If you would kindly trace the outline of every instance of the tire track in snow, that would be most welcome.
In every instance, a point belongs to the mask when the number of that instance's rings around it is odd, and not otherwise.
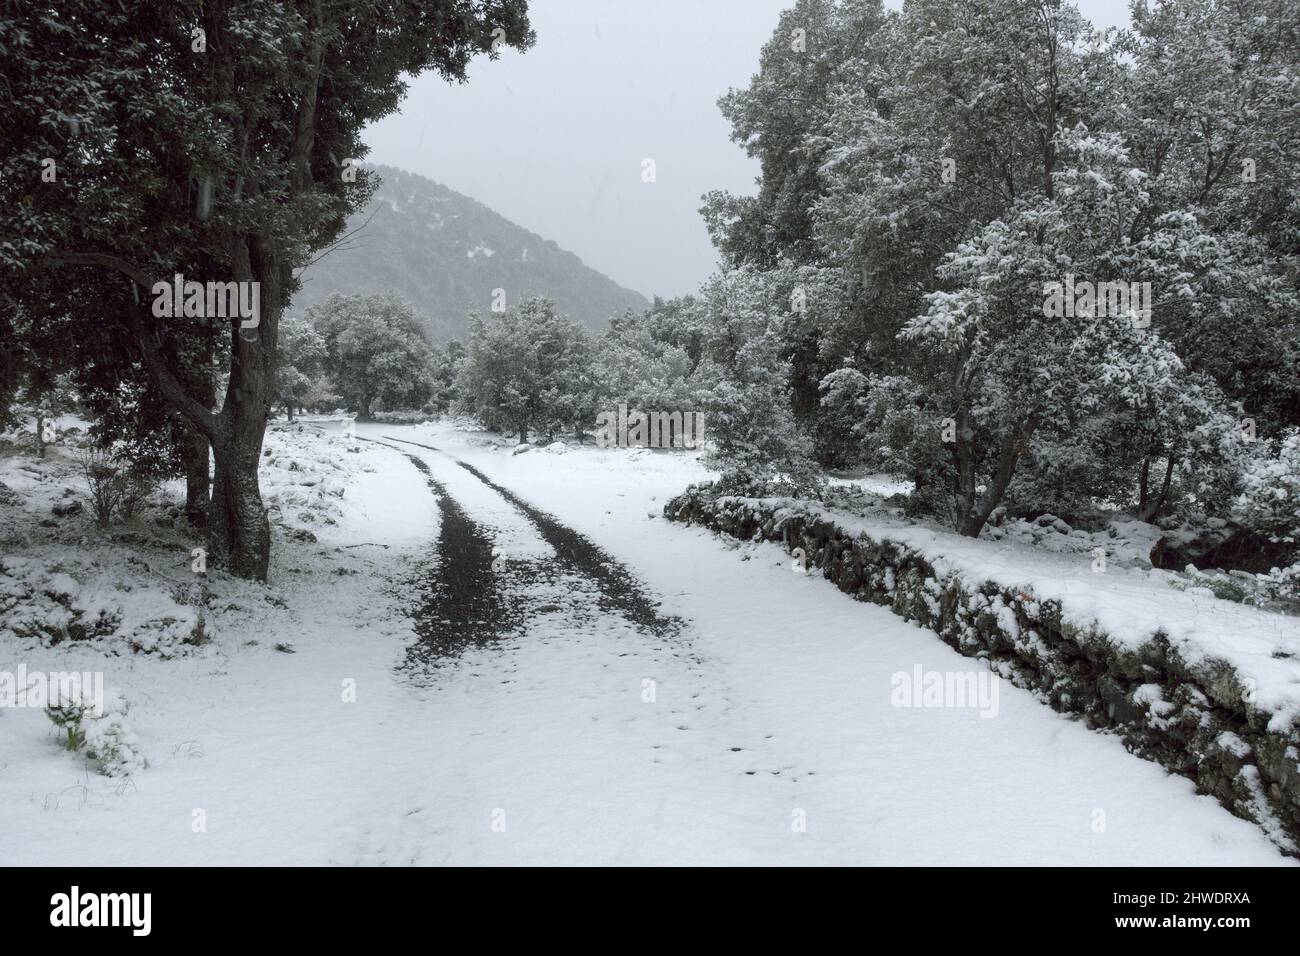
[[[447,457],[513,505],[531,522],[546,542],[554,549],[558,561],[565,567],[577,572],[594,583],[599,591],[601,610],[619,614],[634,624],[659,637],[674,635],[682,629],[684,622],[675,616],[665,615],[659,611],[660,603],[649,596],[631,571],[590,540],[491,480],[479,470],[433,446],[384,435],[386,439],[437,452]]]
[[[421,606],[414,618],[414,627],[420,640],[407,651],[408,664],[430,665],[440,659],[458,654],[467,647],[488,644],[513,629],[516,624],[499,592],[497,578],[492,568],[493,550],[491,540],[464,512],[442,483],[433,477],[426,463],[416,456],[402,453],[425,476],[426,482],[436,495],[441,515],[437,560],[429,579],[423,582]]]

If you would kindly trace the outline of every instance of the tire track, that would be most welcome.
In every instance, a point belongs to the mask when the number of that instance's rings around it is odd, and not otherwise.
[[[659,613],[659,603],[648,596],[631,571],[582,535],[495,483],[476,469],[434,447],[385,435],[385,441],[357,436],[361,440],[384,445],[405,456],[422,474],[438,501],[441,518],[437,553],[414,583],[419,597],[412,613],[418,640],[407,651],[406,668],[424,672],[460,655],[469,648],[488,646],[521,631],[526,618],[566,611],[575,624],[595,614],[615,614],[642,631],[659,638],[670,638],[682,630],[683,620]],[[518,511],[555,554],[543,562],[502,554],[494,545],[494,534],[471,517],[424,460],[387,442],[409,444],[446,456]]]
[[[445,658],[457,656],[467,648],[492,643],[515,629],[520,622],[500,593],[497,577],[492,568],[493,548],[490,538],[462,509],[443,484],[433,477],[426,463],[414,455],[402,453],[425,477],[426,482],[436,496],[441,516],[437,556],[433,567],[416,585],[420,595],[418,607],[413,615],[414,625],[419,640],[407,650],[407,666],[426,668]]]
[[[385,435],[386,439],[437,452],[446,456],[513,505],[534,525],[542,537],[554,550],[561,565],[590,579],[599,590],[601,610],[620,615],[659,638],[679,633],[684,623],[679,617],[661,614],[660,603],[647,594],[631,571],[590,540],[491,480],[478,469],[449,455],[436,447]]]

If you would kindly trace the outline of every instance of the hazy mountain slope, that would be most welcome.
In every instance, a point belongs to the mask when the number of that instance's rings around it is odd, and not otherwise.
[[[592,329],[603,327],[607,320],[629,308],[644,309],[650,305],[642,295],[622,287],[555,244],[515,224],[476,201],[427,178],[390,167],[377,166],[383,180],[372,204],[349,223],[349,230],[363,227],[347,243],[304,271],[302,289],[292,304],[298,310],[336,292],[392,292],[408,300],[429,321],[431,337],[436,341],[465,337],[468,309],[490,310],[494,288],[505,289],[507,305],[514,305],[523,294],[545,294],[555,300],[559,310]]]

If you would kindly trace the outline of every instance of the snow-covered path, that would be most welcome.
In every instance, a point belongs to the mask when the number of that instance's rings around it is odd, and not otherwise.
[[[26,743],[6,749],[0,776],[0,863],[788,864],[1286,864],[1255,826],[1235,818],[1191,786],[1003,682],[995,718],[964,708],[907,709],[891,706],[891,677],[899,671],[970,671],[982,667],[881,608],[853,601],[822,580],[791,573],[788,559],[772,546],[732,547],[705,531],[668,524],[659,515],[664,499],[703,474],[696,463],[669,455],[631,456],[613,450],[515,455],[450,427],[367,426],[363,437],[395,436],[442,449],[366,447],[377,469],[349,489],[347,516],[321,545],[353,547],[362,572],[296,591],[297,634],[264,634],[261,646],[179,661],[99,661],[139,705],[137,728],[154,762],[122,791],[81,772],[34,731],[43,717],[32,710],[3,715]],[[425,478],[433,479],[507,559],[496,586],[513,630],[447,661],[411,659],[410,584],[436,567],[440,506]],[[537,525],[455,459],[575,530],[626,566],[680,628],[654,629],[607,602],[599,581],[562,561]],[[293,638],[298,654],[274,654],[266,643]],[[340,685],[355,686],[355,702],[341,700]],[[207,825],[201,833],[191,823],[200,808]]]
[[[439,446],[577,529],[635,569],[687,628],[667,642],[605,614],[580,622],[535,619],[504,655],[527,690],[503,690],[535,722],[558,710],[570,715],[528,750],[565,781],[559,793],[514,778],[495,782],[503,809],[513,801],[536,820],[523,835],[482,844],[499,861],[532,857],[525,844],[555,859],[665,862],[1104,863],[1273,861],[1277,855],[1253,826],[1231,818],[1211,799],[1194,795],[1191,785],[1125,753],[1118,743],[1055,714],[1024,692],[1002,685],[997,718],[983,718],[973,709],[904,709],[890,706],[891,677],[900,670],[968,671],[979,666],[880,608],[851,601],[824,581],[792,574],[787,559],[774,548],[759,549],[755,560],[743,561],[714,536],[651,518],[664,496],[681,489],[683,469],[668,461],[659,487],[653,466],[611,474],[602,454],[506,456],[443,432]],[[446,454],[420,453],[454,495],[481,496]],[[488,509],[504,540],[527,539],[518,523],[504,522],[499,499]],[[499,738],[523,738],[521,731],[502,726]]]

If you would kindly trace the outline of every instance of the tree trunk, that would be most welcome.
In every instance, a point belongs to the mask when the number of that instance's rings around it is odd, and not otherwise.
[[[1167,464],[1160,491],[1154,499],[1144,505],[1139,514],[1140,521],[1149,523],[1157,517],[1164,506],[1170,487],[1174,461],[1171,455],[1167,460]]]
[[[210,483],[209,460],[209,442],[206,436],[191,426],[186,426],[183,449],[183,462],[186,484],[186,496],[185,515],[191,526],[201,528],[206,526],[209,507]]]
[[[186,483],[186,498],[185,513],[187,520],[192,527],[201,528],[206,527],[210,502],[210,442],[203,430],[183,417],[185,432],[182,451],[183,467]],[[191,389],[200,402],[210,409],[216,399],[212,380],[197,381],[197,377]]]
[[[294,406],[292,402],[288,402],[286,406],[288,422],[293,424],[294,420]]]
[[[270,543],[269,520],[260,495],[258,472],[265,429],[274,392],[275,355],[281,309],[282,280],[287,277],[274,256],[263,252],[256,237],[238,241],[233,255],[235,280],[260,282],[260,323],[256,328],[243,329],[237,317],[232,323],[231,371],[224,405],[211,442],[215,464],[209,524],[209,557],[236,576],[266,581],[269,563]]]
[[[38,457],[44,459],[46,452],[46,443],[44,437],[44,417],[40,415],[36,415],[36,436]]]
[[[1037,418],[1032,416],[1022,428],[1008,436],[1002,443],[994,473],[978,507],[972,509],[963,517],[959,532],[963,536],[978,537],[992,513],[1002,501],[1015,471],[1016,465],[1038,423]]]
[[[257,477],[257,469],[261,445],[260,437],[246,432],[220,447],[214,446],[215,468],[209,517],[208,553],[215,563],[237,576],[262,581],[267,579],[270,547],[270,525],[260,494]]]
[[[1150,460],[1148,457],[1144,457],[1139,476],[1139,494],[1138,511],[1139,515],[1144,514],[1148,508],[1149,486]]]

